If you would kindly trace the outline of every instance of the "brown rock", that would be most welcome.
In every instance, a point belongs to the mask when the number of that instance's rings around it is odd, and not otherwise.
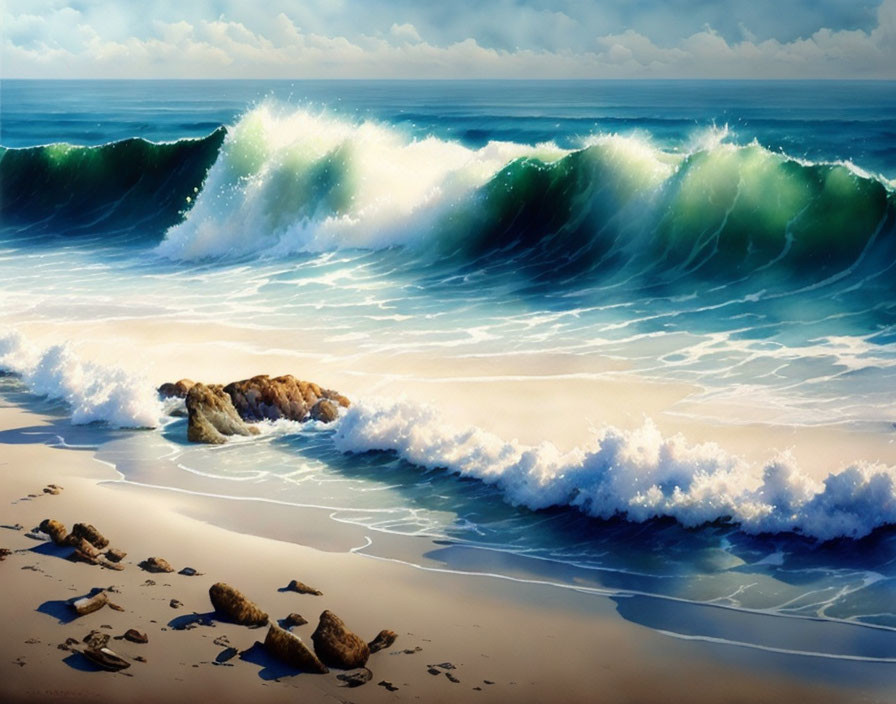
[[[187,392],[186,403],[188,415],[188,439],[192,442],[211,444],[221,444],[226,442],[226,436],[237,435],[245,436],[258,434],[258,429],[248,425],[240,418],[229,396],[220,385],[206,385],[198,383]]]
[[[329,423],[335,421],[339,415],[338,406],[332,401],[328,399],[320,399],[314,404],[310,410],[310,416],[313,420],[325,423]]]
[[[123,564],[119,563],[111,562],[101,557],[96,561],[99,565],[107,569],[118,571],[123,571],[125,567]]]
[[[293,612],[288,615],[284,621],[285,626],[288,628],[304,625],[308,623],[306,619],[299,614]]]
[[[76,548],[68,557],[69,560],[73,562],[81,562],[92,565],[97,565],[97,558],[81,550]]]
[[[39,526],[40,531],[50,536],[50,537],[56,545],[66,545],[67,531],[64,525],[60,522],[53,519],[44,519]]]
[[[224,583],[216,583],[209,590],[210,600],[216,611],[220,612],[226,615],[238,624],[258,626],[265,625],[268,621],[268,615],[237,590],[231,586]]]
[[[144,633],[142,633],[133,628],[129,629],[124,633],[123,638],[131,642],[136,643],[143,644],[148,643],[148,636]]]
[[[127,553],[119,549],[114,548],[110,548],[106,551],[105,555],[107,559],[113,562],[119,562],[126,557]]]
[[[392,646],[397,639],[397,635],[395,632],[388,630],[382,630],[368,645],[371,654]]]
[[[352,688],[364,685],[372,679],[372,671],[365,667],[360,670],[353,672],[340,674],[336,676],[338,680],[345,682],[348,687]]]
[[[82,597],[71,602],[71,606],[80,617],[93,612],[101,608],[106,605],[108,600],[105,592],[101,592],[91,597]]]
[[[50,484],[43,489],[44,493],[52,495],[57,495],[61,493],[62,487],[58,485],[54,484]]]
[[[12,554],[12,550],[5,548],[0,548],[0,561],[2,561],[6,559],[6,557]]]
[[[360,637],[348,630],[343,621],[331,611],[326,610],[321,614],[318,626],[312,635],[315,651],[322,662],[329,666],[344,669],[353,669],[363,667],[366,663],[370,653],[368,645]]]
[[[110,639],[110,635],[97,630],[93,630],[81,640],[91,649],[99,649],[105,647]]]
[[[272,378],[266,375],[259,375],[246,380],[233,382],[224,387],[240,417],[248,421],[273,420],[284,418],[295,421],[303,421],[308,418],[311,408],[321,399],[328,399],[339,405],[347,407],[350,403],[348,399],[337,392],[323,388],[311,382],[298,380],[291,375]]]
[[[67,542],[71,545],[76,548],[76,552],[79,552],[89,557],[95,562],[100,553],[99,550],[83,538],[77,537],[76,538],[73,533],[68,536]]]
[[[278,659],[296,668],[306,672],[324,674],[329,670],[318,658],[302,641],[298,636],[275,625],[271,624],[264,642],[265,649]]]
[[[184,378],[176,382],[170,382],[162,384],[158,389],[159,396],[168,397],[185,398],[190,390],[197,383],[189,379]]]
[[[146,571],[156,573],[169,573],[174,571],[170,564],[163,558],[155,557],[150,557],[139,563],[139,567]]]
[[[169,603],[170,607],[175,609],[180,608],[183,604],[179,600],[175,599],[171,599]]]
[[[97,548],[101,549],[107,547],[109,543],[108,539],[103,536],[93,525],[80,523],[75,523],[72,529],[70,540],[80,538],[85,540]]]
[[[92,649],[88,648],[83,651],[83,655],[100,667],[105,670],[112,671],[119,671],[131,667],[129,663],[108,648],[103,647],[98,649]]]
[[[306,594],[318,596],[322,596],[322,592],[297,580],[292,580],[286,588],[288,590],[294,591],[300,594]]]

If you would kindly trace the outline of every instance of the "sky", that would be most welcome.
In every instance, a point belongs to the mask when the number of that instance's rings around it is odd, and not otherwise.
[[[122,0],[0,0],[0,78],[29,78],[881,78],[896,79],[896,0],[403,0],[144,0],[137,2]]]

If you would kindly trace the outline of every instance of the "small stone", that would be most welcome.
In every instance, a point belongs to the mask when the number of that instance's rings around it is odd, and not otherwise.
[[[124,612],[125,610],[123,607],[117,604],[110,601],[107,602],[107,603],[110,609],[120,612]]]
[[[136,656],[132,659],[138,662],[145,663],[147,662],[147,659],[143,656]]]
[[[434,667],[430,666],[427,668],[427,672],[432,675],[440,675],[441,673],[442,672]]]
[[[124,633],[123,638],[131,642],[136,643],[143,644],[148,643],[148,638],[147,634],[139,632],[138,630],[131,628]]]
[[[99,649],[92,649],[88,648],[83,651],[84,656],[103,669],[110,671],[117,671],[131,667],[129,663],[111,650],[104,647]]]
[[[458,683],[461,681],[449,672],[445,672],[445,674],[448,680],[454,683]]]
[[[169,603],[169,607],[176,609],[182,607],[183,603],[176,599],[171,599]]]
[[[373,640],[368,643],[369,650],[371,654],[389,647],[394,644],[395,640],[397,639],[397,635],[395,632],[388,630],[382,630]]]
[[[195,576],[199,574],[194,568],[190,567],[185,567],[179,571],[178,574],[186,576]]]
[[[358,671],[347,673],[337,675],[337,679],[346,683],[349,688],[352,688],[364,685],[372,679],[372,671],[365,667]]]
[[[389,681],[383,680],[378,683],[378,685],[383,687],[389,691],[397,691],[399,688]]]
[[[293,612],[288,615],[284,620],[284,624],[286,628],[290,628],[307,624],[309,622],[303,617],[297,613]]]
[[[322,592],[299,581],[294,579],[289,584],[286,589],[292,591],[294,591],[300,594],[306,594],[318,596],[322,596]]]
[[[105,647],[110,639],[109,634],[103,633],[100,631],[94,629],[81,640],[86,644],[88,648],[97,649]]]
[[[150,557],[139,563],[139,567],[146,571],[156,573],[169,573],[174,571],[170,564],[163,558],[155,557]]]
[[[231,586],[224,583],[216,583],[209,590],[210,600],[216,611],[225,614],[238,624],[259,626],[267,624],[269,616],[237,590]]]
[[[70,539],[74,540],[78,538],[82,538],[97,548],[102,549],[107,547],[109,543],[108,539],[103,536],[92,524],[75,523],[72,529]]]
[[[50,484],[42,490],[46,494],[53,495],[57,495],[62,492],[62,487],[54,484]]]
[[[12,550],[5,548],[0,548],[0,561],[2,561],[6,559],[6,557],[12,554]]]
[[[370,653],[367,643],[348,629],[341,619],[331,611],[325,610],[320,617],[318,626],[311,637],[314,644],[315,652],[326,665],[343,669],[353,669],[363,667],[366,663]]]
[[[323,674],[328,673],[328,668],[302,641],[298,636],[271,623],[264,644],[265,649],[278,659],[292,666],[307,672]]]
[[[106,551],[105,555],[108,560],[112,562],[118,563],[126,557],[127,553],[119,549],[115,548],[110,548]]]

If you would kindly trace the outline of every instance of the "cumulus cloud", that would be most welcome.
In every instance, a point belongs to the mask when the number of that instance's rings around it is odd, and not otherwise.
[[[301,5],[272,0],[268,12],[260,13],[244,3],[199,1],[180,11],[173,0],[156,0],[150,23],[107,3],[65,3],[54,0],[8,1],[3,12],[2,69],[5,77],[244,77],[299,78],[322,77],[483,77],[610,78],[645,77],[896,78],[896,0],[884,0],[866,22],[861,12],[830,13],[838,22],[790,37],[759,33],[765,25],[754,9],[766,5],[765,0],[754,4],[750,24],[737,20],[727,34],[710,23],[695,25],[700,13],[691,18],[692,29],[676,34],[655,30],[657,19],[665,17],[666,5],[638,3],[642,13],[634,16],[631,3],[609,2],[598,7],[582,0],[558,0],[549,9],[544,3],[498,0],[488,11],[462,0],[456,5],[413,3],[397,0],[387,13],[379,2],[316,0]],[[823,0],[794,13],[804,25],[833,0]]]

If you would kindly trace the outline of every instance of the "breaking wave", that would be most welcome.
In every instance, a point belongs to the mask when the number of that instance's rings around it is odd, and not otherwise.
[[[663,151],[645,137],[608,134],[591,137],[578,149],[561,149],[552,143],[525,145],[494,141],[479,149],[432,137],[414,141],[392,127],[263,104],[245,114],[229,132],[193,210],[167,232],[157,251],[169,259],[190,260],[255,255],[278,257],[292,252],[400,246],[458,262],[486,260],[534,265],[535,272],[556,279],[568,275],[643,280],[654,286],[693,278],[731,280],[753,275],[760,281],[786,275],[818,282],[852,276],[879,282],[896,260],[896,202],[892,184],[847,163],[821,164],[797,160],[757,145],[731,145],[727,130],[708,130],[694,139],[687,152]]]
[[[147,381],[134,377],[118,368],[102,366],[82,359],[66,344],[56,345],[43,349],[32,344],[16,331],[0,335],[0,372],[17,374],[32,394],[63,402],[70,408],[72,422],[79,424],[102,422],[114,427],[127,428],[144,428],[158,425],[163,414],[162,406],[153,387]]]
[[[598,519],[621,517],[634,522],[670,517],[688,528],[716,522],[732,523],[747,533],[796,533],[824,541],[842,537],[858,539],[881,527],[896,524],[896,468],[859,462],[830,475],[820,483],[800,472],[793,459],[784,453],[762,467],[752,466],[713,443],[690,444],[680,435],[665,438],[650,420],[632,432],[608,426],[597,432],[590,444],[563,453],[549,442],[534,447],[506,441],[476,427],[453,428],[435,408],[405,400],[354,404],[340,421],[334,439],[337,450],[353,453],[388,450],[415,466],[431,470],[440,469],[495,485],[508,502],[535,510],[566,506]]]

